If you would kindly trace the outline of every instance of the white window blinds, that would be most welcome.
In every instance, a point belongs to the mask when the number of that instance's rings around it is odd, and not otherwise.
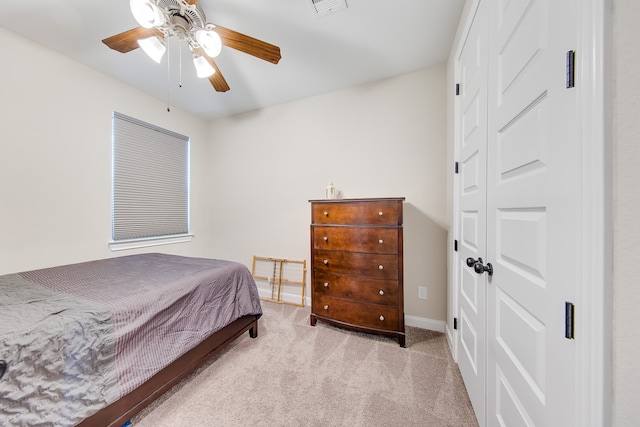
[[[113,111],[113,151],[112,170],[113,178],[112,221],[112,238],[114,242],[138,239],[148,239],[189,234],[189,138]]]

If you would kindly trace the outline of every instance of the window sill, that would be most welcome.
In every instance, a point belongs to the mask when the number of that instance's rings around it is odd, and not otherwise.
[[[118,241],[113,241],[109,243],[110,251],[116,251],[141,248],[155,246],[178,243],[190,242],[195,235],[189,234],[187,235],[183,235],[160,237],[137,239]]]

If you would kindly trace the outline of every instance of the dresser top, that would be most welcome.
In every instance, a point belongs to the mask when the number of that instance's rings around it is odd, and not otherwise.
[[[385,198],[360,198],[338,199],[313,199],[308,201],[311,203],[332,203],[353,202],[368,202],[393,201],[397,202],[398,201],[404,201],[406,197],[389,197]]]

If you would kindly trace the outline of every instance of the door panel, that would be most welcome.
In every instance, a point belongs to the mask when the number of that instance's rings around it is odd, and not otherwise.
[[[472,151],[472,149],[468,149],[470,151],[461,163],[462,175],[462,191],[463,195],[468,196],[475,194],[483,190],[484,182],[484,176],[481,181],[480,173],[484,169],[484,165],[481,165],[480,162],[484,163],[487,160],[480,154],[479,150]],[[478,135],[471,139],[466,139],[467,144],[471,144],[479,139],[481,135]]]
[[[479,336],[478,332],[475,328],[471,318],[475,318],[477,314],[469,316],[467,310],[461,308],[460,313],[460,331],[459,335],[460,339],[460,345],[463,351],[461,357],[463,357],[467,378],[471,375],[475,377],[484,372],[484,358],[481,358],[479,347],[485,338]],[[484,400],[480,401],[484,404]]]
[[[480,214],[478,210],[470,211],[466,210],[461,212],[461,231],[460,229],[462,243],[470,250],[474,252],[477,252],[480,246],[480,238],[482,237],[480,233],[484,230],[484,224],[481,225],[479,220]]]
[[[468,393],[480,425],[484,426],[486,399],[485,377],[486,373],[486,279],[476,274],[466,264],[466,259],[484,256],[486,248],[486,201],[487,81],[488,38],[486,22],[485,7],[481,4],[476,12],[469,34],[457,59],[460,72],[460,141],[458,195],[458,216],[460,237],[458,264],[459,291],[458,344],[458,363],[466,384]]]
[[[572,0],[554,3],[551,12],[548,0],[513,1],[508,3],[497,0],[490,15],[489,77],[488,101],[487,204],[487,258],[495,268],[487,289],[487,425],[571,425],[573,419],[574,369],[571,363],[576,351],[564,341],[563,301],[571,300],[575,287],[575,276],[555,272],[569,271],[575,273],[575,222],[567,219],[577,213],[575,162],[570,147],[577,151],[574,112],[577,108],[575,91],[565,88],[564,44],[571,43]],[[575,190],[565,192],[565,185]]]
[[[512,427],[527,426],[533,426],[534,424],[529,415],[525,406],[515,392],[513,387],[510,383],[506,376],[502,373],[498,367],[496,373],[497,384],[496,388],[497,392],[496,399],[496,415],[500,424],[499,425]]]
[[[546,268],[546,259],[545,254],[547,229],[546,224],[547,214],[546,209],[538,208],[526,208],[512,209],[497,209],[495,213],[496,221],[496,249],[495,262],[509,269],[510,273],[524,277],[536,287],[545,288]]]
[[[544,401],[545,389],[545,359],[546,355],[545,334],[545,325],[537,318],[527,311],[523,306],[498,288],[496,294],[497,305],[496,310],[496,324],[495,337],[497,346],[508,356],[514,367],[525,380],[540,401]]]
[[[459,365],[480,425],[527,426],[574,425],[576,417],[575,363],[577,356],[574,342],[564,337],[564,303],[575,299],[579,269],[578,223],[579,153],[576,112],[578,108],[576,90],[565,88],[565,53],[576,46],[576,0],[551,3],[547,0],[481,0],[457,61],[461,81],[459,147],[460,172],[457,215],[461,242],[458,261]],[[493,263],[493,275],[477,274],[465,264],[468,257]]]
[[[460,273],[461,281],[460,293],[469,309],[476,315],[478,315],[479,311],[485,308],[479,306],[479,295],[480,291],[484,291],[484,289],[479,290],[478,288],[484,284],[482,282],[477,275],[464,264],[460,264],[462,268]]]
[[[496,165],[499,169],[497,178],[500,184],[537,173],[543,173],[544,167],[548,164],[544,144],[545,136],[547,132],[547,122],[548,112],[545,95],[537,99],[522,112],[522,117],[518,117],[499,130],[498,139],[496,143]]]

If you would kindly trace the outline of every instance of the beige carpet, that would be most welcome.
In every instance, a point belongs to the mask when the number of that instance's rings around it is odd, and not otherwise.
[[[402,348],[392,339],[354,332],[330,326],[319,321],[316,327],[309,326],[309,309],[263,302],[264,315],[260,320],[258,339],[252,339],[246,334],[213,360],[167,393],[160,399],[133,419],[132,424],[137,427],[218,426],[478,426],[458,369],[453,361],[444,334],[407,327],[407,348]]]

